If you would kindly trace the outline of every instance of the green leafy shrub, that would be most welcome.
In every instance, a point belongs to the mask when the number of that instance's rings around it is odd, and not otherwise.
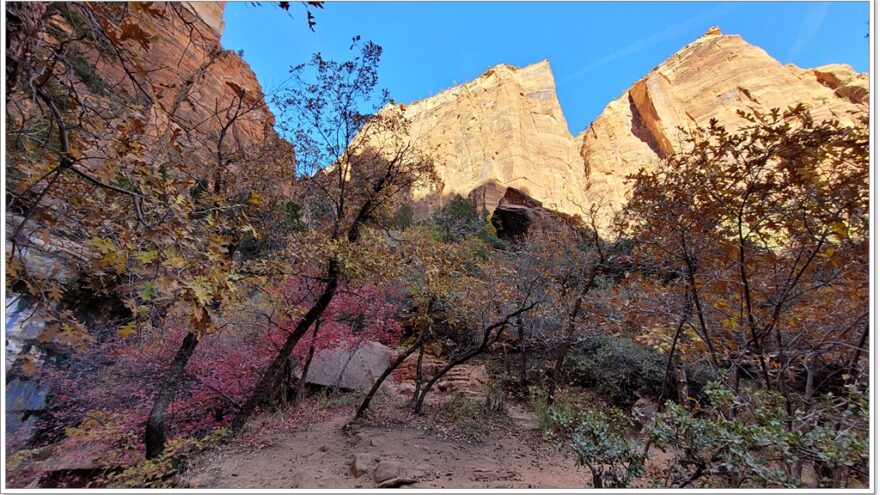
[[[783,397],[777,393],[760,390],[737,395],[718,382],[711,382],[705,387],[710,406],[693,413],[671,402],[645,426],[645,432],[653,445],[674,454],[669,463],[668,485],[686,487],[714,477],[726,480],[724,484],[731,487],[777,487],[796,488],[816,484],[820,487],[842,487],[865,482],[869,467],[869,405],[867,395],[850,386],[843,397],[827,395],[808,410],[800,406],[789,415]],[[804,468],[810,468],[815,474],[815,481],[807,481]]]
[[[652,348],[635,343],[628,339],[599,334],[592,336],[576,345],[572,350],[565,371],[565,382],[594,389],[614,403],[625,406],[632,405],[640,395],[654,398],[659,397],[666,370],[666,357]],[[667,394],[672,393],[672,379],[667,382]]]
[[[293,201],[286,201],[279,204],[282,212],[285,227],[292,232],[301,232],[306,230],[307,226],[303,221],[301,216],[302,210],[301,206],[297,203]]]
[[[575,454],[578,464],[585,466],[591,471],[593,488],[626,488],[633,480],[645,474],[645,458],[644,447],[628,437],[627,432],[633,425],[632,421],[625,413],[616,409],[610,414],[591,409],[578,412],[565,408],[551,408],[550,412],[553,428],[553,436],[560,441],[561,446],[568,448]]]
[[[395,212],[392,221],[394,227],[400,230],[404,230],[413,225],[413,211],[411,206],[407,203],[403,203]]]

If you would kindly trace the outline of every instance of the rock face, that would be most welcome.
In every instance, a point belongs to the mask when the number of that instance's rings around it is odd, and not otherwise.
[[[615,210],[624,204],[628,191],[626,176],[680,149],[682,134],[680,130],[707,125],[713,117],[731,132],[748,123],[737,114],[737,110],[757,109],[766,112],[773,108],[783,109],[802,102],[817,120],[835,118],[848,125],[867,114],[868,88],[867,74],[857,74],[847,65],[830,65],[807,70],[779,63],[763,50],[748,43],[739,36],[722,34],[714,27],[700,38],[684,47],[637,82],[618,99],[610,103],[586,131],[578,137],[588,179],[586,194],[592,202],[606,202]]]
[[[547,60],[519,69],[506,65],[498,65],[475,80],[405,107],[405,115],[410,121],[413,140],[431,151],[438,161],[437,170],[444,185],[439,193],[430,194],[426,191],[415,191],[416,217],[424,217],[453,195],[472,196],[479,205],[492,211],[507,187],[514,187],[539,200],[547,207],[558,211],[573,212],[578,210],[576,205],[584,200],[584,168],[575,143],[569,131],[556,95],[554,79]]]
[[[808,70],[782,64],[736,35],[724,35],[714,27],[704,35],[681,49],[609,104],[588,129],[576,137],[570,135],[556,95],[553,76],[546,61],[518,69],[507,65],[496,66],[475,80],[405,107],[415,140],[434,155],[443,184],[441,193],[414,192],[415,216],[423,218],[453,195],[466,196],[476,208],[494,211],[511,187],[539,201],[545,209],[580,216],[590,204],[601,203],[609,205],[604,220],[623,205],[629,191],[625,177],[681,149],[682,129],[706,126],[713,117],[732,132],[746,123],[736,110],[784,108],[803,102],[817,120],[835,118],[847,125],[868,114],[868,76],[839,63]]]
[[[221,119],[212,116],[219,110],[223,111],[235,102],[237,93],[243,90],[249,111],[232,126],[230,147],[246,147],[261,143],[267,139],[275,139],[274,118],[266,106],[261,87],[249,66],[237,53],[221,48],[220,41],[224,27],[223,18],[225,2],[183,2],[178,4],[158,2],[146,8],[126,8],[123,22],[135,23],[145,34],[148,42],[139,44],[135,40],[125,41],[135,48],[132,62],[135,67],[134,78],[142,81],[136,88],[125,75],[125,68],[117,64],[109,64],[95,54],[97,60],[96,75],[106,82],[122,81],[113,91],[114,96],[124,95],[127,99],[143,106],[150,106],[151,99],[155,104],[149,113],[149,124],[157,124],[161,129],[170,122],[185,131],[181,146],[204,147],[198,135],[206,136],[218,131]],[[109,18],[116,5],[89,5],[98,17]],[[149,74],[148,83],[142,74]]]
[[[23,26],[10,31],[6,60],[26,60],[28,42],[38,38],[51,40],[55,33],[89,32],[94,43],[69,42],[70,60],[77,60],[75,85],[80,96],[103,117],[88,120],[83,126],[98,135],[115,138],[122,122],[133,118],[158,137],[167,133],[177,137],[178,156],[171,157],[186,163],[197,157],[200,163],[212,163],[214,150],[210,147],[224,122],[215,115],[227,115],[232,104],[243,109],[239,118],[226,129],[225,153],[256,149],[279,140],[273,128],[274,122],[255,74],[237,53],[221,48],[224,2],[85,3],[54,4],[34,2],[6,9]],[[39,364],[47,355],[39,338],[44,326],[43,310],[10,292],[6,311],[7,365],[7,394],[17,399],[7,410],[7,433],[25,437],[32,433],[37,411],[46,406],[47,391],[26,377],[17,378],[22,363]],[[92,254],[83,244],[66,235],[61,226],[36,236],[44,228],[39,221],[32,221],[18,233],[23,264],[31,272],[68,283],[75,279],[77,266]],[[102,157],[106,141],[81,144],[83,156]],[[47,19],[48,29],[33,37],[27,27],[29,18]],[[7,233],[15,232],[23,217],[8,211],[6,217]],[[102,158],[82,158],[83,166],[100,165]],[[19,96],[13,88],[7,91],[7,114],[12,100]],[[126,51],[125,63],[110,55],[120,48]],[[144,159],[153,159],[155,154],[147,142]],[[14,69],[7,71],[7,81],[16,81]],[[55,201],[51,192],[42,200],[45,205]],[[292,148],[281,146],[293,161]],[[10,239],[6,238],[7,252],[11,249]],[[98,36],[98,25],[105,34]]]

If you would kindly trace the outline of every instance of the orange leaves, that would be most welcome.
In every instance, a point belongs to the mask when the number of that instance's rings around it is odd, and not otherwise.
[[[125,20],[121,26],[118,35],[118,41],[125,41],[130,40],[139,44],[144,51],[149,50],[150,46],[150,42],[154,37],[136,23],[130,20]]]

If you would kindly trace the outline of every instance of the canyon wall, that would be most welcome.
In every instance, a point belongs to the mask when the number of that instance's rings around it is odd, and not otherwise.
[[[601,222],[607,227],[611,214],[623,207],[629,191],[626,177],[681,149],[685,131],[715,119],[731,132],[748,123],[736,111],[767,111],[803,103],[817,120],[836,119],[846,125],[868,115],[868,77],[841,63],[808,70],[779,63],[763,50],[734,35],[723,35],[717,27],[712,29],[668,58],[609,104],[587,130],[572,138],[555,93],[554,79],[547,60],[519,69],[506,65],[495,66],[474,81],[453,88],[405,107],[415,141],[435,156],[443,185],[440,193],[415,192],[416,215],[424,217],[453,195],[468,197],[475,206],[493,211],[509,187],[520,190],[544,204],[544,208],[581,216],[593,204],[604,206]]]
[[[732,132],[749,123],[737,114],[738,110],[767,112],[773,108],[784,109],[802,102],[816,120],[835,119],[846,125],[868,115],[868,74],[857,74],[847,65],[831,65],[809,70],[779,63],[763,50],[734,35],[722,35],[716,27],[684,47],[652,70],[616,100],[610,103],[588,129],[577,137],[588,180],[586,195],[591,201],[608,203],[613,211],[623,206],[628,192],[625,177],[681,149],[684,131],[699,126],[706,127],[713,118]]]
[[[568,213],[577,213],[584,202],[585,176],[578,148],[569,130],[556,95],[554,79],[547,60],[519,69],[506,65],[499,65],[487,71],[477,79],[406,107],[405,115],[411,122],[411,133],[415,142],[429,150],[437,160],[437,170],[444,185],[439,192],[415,191],[414,198],[418,207],[415,215],[422,217],[453,196],[470,197],[476,207],[493,211],[507,187],[516,188],[541,201],[546,208]]]

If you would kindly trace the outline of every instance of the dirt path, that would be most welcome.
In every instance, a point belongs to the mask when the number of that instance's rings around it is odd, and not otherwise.
[[[237,451],[233,448],[222,448],[206,454],[188,472],[185,483],[191,487],[230,488],[366,488],[400,485],[417,488],[581,488],[588,486],[587,472],[541,439],[540,434],[518,419],[513,419],[510,429],[491,431],[486,439],[471,442],[443,438],[439,435],[409,425],[363,426],[347,431],[343,427],[352,414],[346,410],[327,420],[313,423],[297,432],[281,435],[269,446],[259,450]],[[352,464],[361,471],[355,475]]]

